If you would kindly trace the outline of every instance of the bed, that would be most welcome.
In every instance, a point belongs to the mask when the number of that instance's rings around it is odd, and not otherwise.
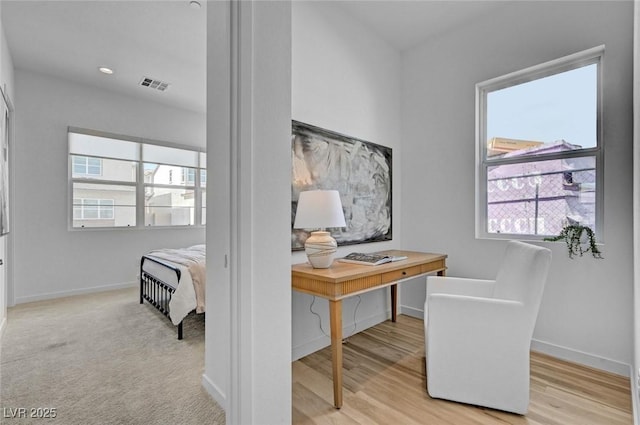
[[[195,245],[187,248],[153,250],[141,257],[140,266],[140,305],[145,300],[170,319],[173,324],[177,326],[178,339],[183,339],[183,319],[191,312],[195,310],[197,314],[205,312],[205,282],[206,276],[205,245]]]

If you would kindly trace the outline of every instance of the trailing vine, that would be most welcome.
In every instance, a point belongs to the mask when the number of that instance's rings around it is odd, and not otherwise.
[[[603,258],[601,252],[596,243],[595,235],[592,229],[587,226],[576,224],[564,226],[558,236],[544,238],[545,241],[557,241],[564,240],[567,246],[569,257],[572,258],[577,255],[581,256],[585,253],[590,252],[594,258],[601,259]],[[583,233],[587,236],[586,248],[581,241]]]

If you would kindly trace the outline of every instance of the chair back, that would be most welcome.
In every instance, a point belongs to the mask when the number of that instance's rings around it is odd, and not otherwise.
[[[503,261],[497,275],[493,294],[493,298],[518,301],[522,302],[529,316],[532,333],[539,308],[551,261],[551,253],[549,249],[513,240],[508,242]]]

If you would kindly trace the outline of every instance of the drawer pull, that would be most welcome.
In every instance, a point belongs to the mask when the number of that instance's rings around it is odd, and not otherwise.
[[[403,280],[413,276],[420,275],[421,273],[421,266],[413,266],[411,267],[407,267],[387,272],[382,274],[381,279],[383,283],[393,282],[401,279]]]

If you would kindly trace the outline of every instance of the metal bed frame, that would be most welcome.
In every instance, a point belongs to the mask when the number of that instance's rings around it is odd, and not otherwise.
[[[143,255],[140,262],[140,305],[146,300],[170,320],[169,311],[169,305],[172,296],[177,289],[143,270],[143,265],[146,260],[154,262],[173,270],[176,274],[178,283],[181,276],[181,270],[173,265],[166,263],[154,258]],[[178,336],[178,340],[183,340],[183,320],[177,326]]]

